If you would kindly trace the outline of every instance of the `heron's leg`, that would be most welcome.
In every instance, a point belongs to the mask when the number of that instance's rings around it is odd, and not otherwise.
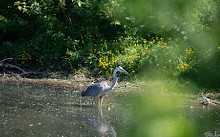
[[[93,95],[92,106],[94,106],[94,101],[96,97],[94,96]]]
[[[101,96],[99,97],[100,101],[100,108],[102,108],[102,103],[104,96]]]
[[[101,97],[99,95],[98,99],[99,97],[99,105],[97,106],[101,107]]]
[[[82,102],[81,99],[82,101],[82,96],[80,96],[80,107],[82,107]]]
[[[100,113],[102,119],[103,117],[102,108],[100,108]]]
[[[92,107],[94,104],[94,97],[92,101]]]

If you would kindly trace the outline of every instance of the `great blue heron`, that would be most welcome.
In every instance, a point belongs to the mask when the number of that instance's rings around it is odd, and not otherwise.
[[[120,66],[117,66],[113,73],[114,82],[113,83],[110,87],[107,83],[107,82],[104,81],[102,82],[90,85],[86,90],[81,92],[80,103],[81,106],[81,98],[85,96],[92,96],[96,97],[95,96],[99,97],[100,107],[102,107],[102,103],[104,95],[108,92],[112,91],[116,85],[118,78],[116,75],[116,74],[118,71],[121,72],[128,74],[129,73]]]

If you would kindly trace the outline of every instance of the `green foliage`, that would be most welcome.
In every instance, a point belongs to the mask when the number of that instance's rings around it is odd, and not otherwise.
[[[87,46],[90,42],[95,42],[97,38],[107,37],[111,38],[113,34],[118,32],[114,30],[118,28],[109,22],[99,10],[100,1],[87,1],[86,3],[79,0],[70,2],[71,1],[39,1],[29,0],[31,1],[21,0],[23,1],[5,2],[4,10],[9,10],[12,14],[11,16],[2,9],[2,12],[0,25],[1,35],[1,41],[3,41],[1,47],[3,53],[1,57],[2,58],[12,57],[17,60],[17,63],[20,63],[27,67],[33,66],[32,61],[37,62],[34,67],[52,65],[56,66],[65,62],[62,66],[72,63],[72,68],[77,68],[78,64],[85,62],[79,59],[89,53]],[[77,55],[71,54],[65,54],[72,50]],[[11,47],[6,46],[8,42],[11,43]],[[112,31],[104,31],[109,28]],[[10,54],[6,51],[11,50]],[[77,56],[78,62],[74,56]],[[70,59],[66,58],[70,56]]]
[[[143,87],[141,94],[134,94],[130,93],[133,99],[129,100],[134,106],[134,110],[130,113],[125,115],[131,114],[130,119],[131,124],[129,125],[125,136],[152,137],[186,137],[184,136],[191,137],[196,137],[202,135],[198,135],[195,123],[191,122],[190,117],[185,116],[185,112],[180,112],[184,109],[177,107],[180,106],[184,106],[187,101],[185,100],[186,96],[175,93],[181,92],[179,93],[193,92],[191,88],[187,87],[183,87],[183,83],[174,84],[167,81],[168,80],[160,80],[155,81],[144,88]]]
[[[38,0],[22,0],[6,1],[4,0],[1,5],[0,14],[0,37],[1,59],[12,57],[14,58],[14,62],[28,68],[45,68],[57,70],[76,70],[80,67],[84,67],[90,70],[94,70],[95,74],[102,74],[106,75],[111,74],[116,65],[121,65],[132,74],[136,74],[140,72],[152,70],[173,76],[195,77],[199,79],[201,73],[206,72],[208,76],[214,76],[218,70],[219,38],[217,37],[219,33],[218,29],[219,23],[219,1],[205,0],[185,1],[163,0],[165,1],[143,0],[132,1],[128,0],[106,0],[102,1],[96,0],[89,0],[85,1],[77,0],[68,1],[62,0],[58,1]],[[213,68],[208,68],[206,63],[212,60],[210,66]],[[208,71],[212,69],[217,71]]]
[[[52,31],[41,35],[38,37],[37,37],[29,42],[24,43],[20,43],[17,45],[16,45],[18,48],[16,52],[17,55],[19,56],[18,61],[26,66],[30,67],[35,61],[36,65],[44,66],[43,65],[49,66],[54,65],[61,67],[60,68],[64,65],[62,61],[65,61],[64,58],[66,54],[66,49],[69,48],[75,47],[77,46],[77,42],[73,40],[69,37],[70,38],[66,38],[62,32],[52,32]]]
[[[141,68],[156,69],[163,73],[169,73],[174,76],[177,76],[182,73],[187,73],[190,71],[195,69],[198,62],[196,55],[196,49],[192,47],[190,48],[185,47],[185,45],[179,45],[174,43],[176,42],[167,41],[162,38],[156,37],[158,36],[152,38],[148,40],[140,37],[135,38],[130,36],[131,37],[127,37],[121,36],[111,41],[107,41],[105,40],[100,42],[100,44],[94,44],[94,46],[91,46],[90,52],[90,56],[89,56],[87,61],[90,65],[100,69],[103,74],[111,74],[117,65],[121,65],[129,72],[135,74],[136,72],[140,72]]]

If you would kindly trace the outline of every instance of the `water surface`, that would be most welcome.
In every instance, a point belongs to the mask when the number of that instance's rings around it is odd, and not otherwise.
[[[79,91],[73,89],[49,86],[17,83],[12,83],[0,82],[0,136],[5,137],[27,136],[58,137],[80,137],[107,136],[111,137],[120,136],[134,136],[139,129],[135,129],[145,126],[138,126],[136,119],[139,119],[134,115],[136,110],[137,102],[134,102],[138,93],[135,91],[118,91],[121,89],[117,89],[104,98],[103,107],[101,110],[98,106],[98,102],[96,98],[83,98],[83,107],[80,107],[79,102]],[[220,134],[220,110],[216,107],[204,107],[201,105],[188,104],[190,105],[177,106],[181,111],[177,113],[177,115],[181,114],[180,117],[184,117],[184,123],[186,127],[189,124],[194,129],[191,131],[193,135],[200,136],[214,135]],[[152,115],[137,115],[146,119],[146,123],[152,119]],[[156,117],[157,121],[162,116],[154,116],[153,119]],[[144,127],[148,129],[154,130],[153,127]],[[147,107],[146,105],[146,111],[150,111]],[[151,136],[149,133],[147,136]],[[173,135],[178,136],[179,134]],[[179,120],[174,120],[175,122]]]

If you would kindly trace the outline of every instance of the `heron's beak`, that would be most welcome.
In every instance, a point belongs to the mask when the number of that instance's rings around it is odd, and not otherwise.
[[[125,75],[126,74],[130,74],[128,72],[124,70]]]

